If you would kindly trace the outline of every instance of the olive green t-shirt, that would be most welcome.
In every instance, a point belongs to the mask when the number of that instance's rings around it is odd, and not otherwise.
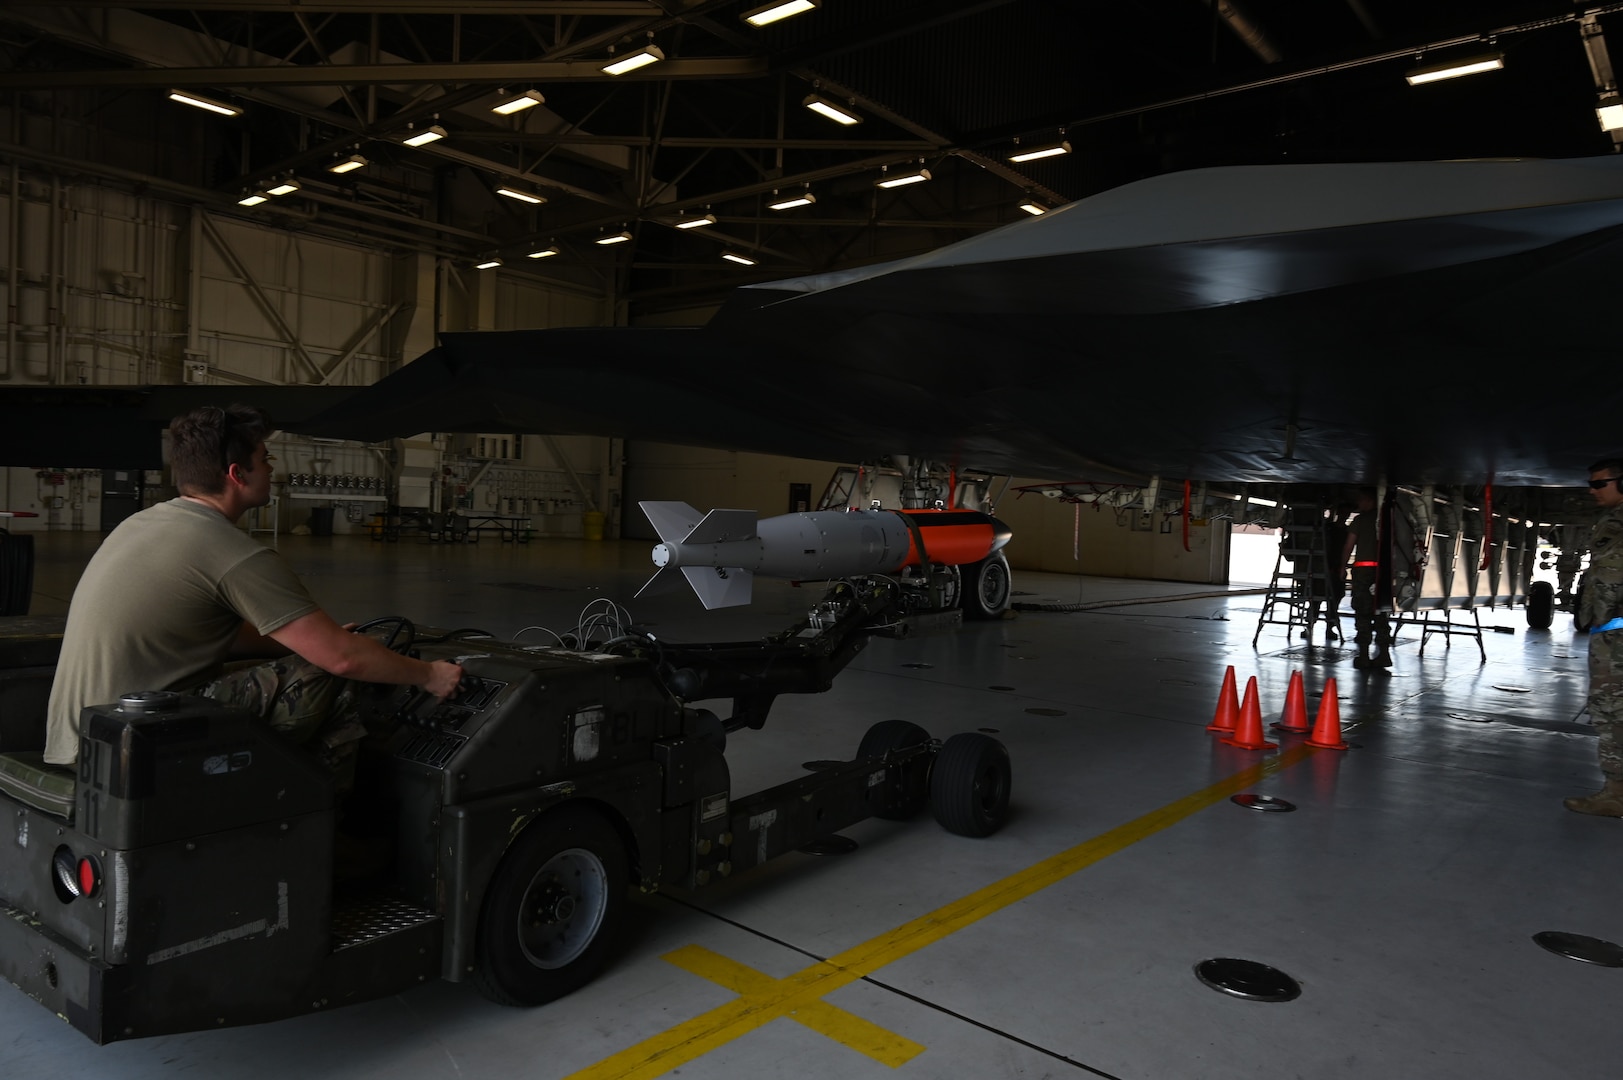
[[[183,498],[160,504],[130,517],[110,533],[89,563],[73,595],[49,704],[44,761],[55,764],[74,764],[78,753],[80,712],[87,706],[112,703],[128,691],[181,689],[202,682],[226,660],[244,620],[266,635],[319,608],[298,578],[276,553],[262,546],[213,509]]]

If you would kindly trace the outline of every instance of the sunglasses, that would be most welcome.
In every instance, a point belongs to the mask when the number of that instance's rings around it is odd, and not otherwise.
[[[1590,479],[1586,482],[1591,489],[1602,489],[1607,485],[1623,479],[1623,477],[1610,477],[1598,479]]]

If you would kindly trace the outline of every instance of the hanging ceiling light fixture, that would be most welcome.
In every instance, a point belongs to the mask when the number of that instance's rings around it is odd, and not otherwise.
[[[1033,216],[1040,216],[1046,213],[1048,209],[1045,205],[1029,199],[1019,204],[1019,209]]]
[[[491,111],[504,116],[511,115],[544,103],[545,98],[538,90],[530,89],[516,96],[506,100],[492,107]]]
[[[808,189],[806,191],[780,197],[774,191],[774,200],[767,204],[769,209],[780,211],[816,203],[816,198]]]
[[[1413,86],[1504,68],[1503,53],[1494,52],[1481,55],[1428,65],[1413,69],[1406,73],[1406,81]]]
[[[299,190],[300,186],[296,180],[289,177],[266,189],[266,194],[273,196],[283,196]]]
[[[884,173],[880,180],[876,181],[876,186],[883,188],[894,188],[913,184],[928,181],[932,178],[930,172],[922,166],[894,174]]]
[[[852,110],[818,94],[813,93],[804,99],[802,104],[809,110],[845,126],[851,126],[862,122],[863,118]]]
[[[775,0],[775,2],[744,12],[740,17],[751,26],[759,27],[819,8],[823,0]]]
[[[406,136],[402,138],[403,144],[410,147],[420,147],[447,137],[448,133],[445,128],[436,123],[418,131],[413,132],[409,127]]]
[[[176,89],[168,92],[168,99],[217,114],[229,117],[240,116],[243,111],[240,107],[190,92]]]
[[[594,243],[603,246],[613,245],[629,241],[633,239],[633,235],[629,229],[622,229],[620,232],[612,234],[606,234],[596,239]]]
[[[757,260],[743,254],[731,251],[726,251],[721,254],[721,258],[739,265],[748,266],[752,266],[757,265]]]
[[[559,255],[559,248],[555,245],[551,245],[531,252],[526,257],[532,259],[541,259]]]
[[[367,159],[357,152],[328,166],[327,171],[338,174],[344,174],[365,167],[368,163]]]
[[[1609,132],[1623,129],[1623,104],[1616,93],[1601,96],[1600,104],[1596,109],[1597,118],[1603,131]]]
[[[634,71],[665,59],[665,55],[661,49],[650,42],[639,50],[618,60],[611,60],[600,69],[611,76],[618,76]]]
[[[262,193],[256,193],[246,194],[243,198],[238,200],[238,205],[250,207],[264,203],[268,201],[268,196]]]
[[[1070,142],[1063,140],[1058,142],[1024,150],[1018,150],[1008,158],[1011,162],[1020,163],[1068,154],[1073,151]]]
[[[684,230],[705,227],[715,224],[718,220],[714,214],[708,213],[698,216],[681,218],[673,222],[673,227]]]
[[[476,269],[485,270],[502,266],[502,260],[498,257],[490,257],[476,264]]]
[[[503,185],[495,189],[497,194],[519,201],[538,206],[546,201],[544,197],[518,189]]]

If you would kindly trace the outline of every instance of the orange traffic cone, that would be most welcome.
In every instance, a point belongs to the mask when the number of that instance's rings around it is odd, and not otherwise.
[[[1230,664],[1225,673],[1213,722],[1205,728],[1209,732],[1228,734],[1235,730],[1239,714],[1239,703],[1236,686],[1235,668]]]
[[[1320,748],[1338,750],[1347,750],[1351,748],[1343,739],[1341,734],[1336,680],[1332,677],[1327,678],[1312,733],[1306,741],[1307,745]]]
[[[1248,750],[1266,750],[1277,749],[1277,744],[1267,742],[1263,734],[1256,679],[1253,675],[1248,681],[1236,731],[1232,737],[1225,737],[1220,740],[1225,744]]]
[[[1309,733],[1312,729],[1307,720],[1305,710],[1305,695],[1301,671],[1293,671],[1289,683],[1284,708],[1280,722],[1273,726],[1278,730],[1295,733]]]

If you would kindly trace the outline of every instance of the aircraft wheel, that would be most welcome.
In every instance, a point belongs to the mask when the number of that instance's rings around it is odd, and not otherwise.
[[[1012,584],[1009,565],[1003,552],[999,551],[978,562],[962,567],[962,609],[967,618],[990,619],[1000,617],[1009,607],[1012,594]]]
[[[1535,581],[1528,586],[1525,604],[1527,625],[1533,629],[1548,629],[1553,621],[1554,607],[1554,588],[1549,582]]]
[[[534,821],[513,844],[493,875],[483,906],[477,937],[474,982],[482,994],[499,1004],[534,1006],[562,997],[589,982],[603,967],[622,920],[628,876],[627,859],[621,839],[603,815],[588,806],[576,804],[559,808]]]
[[[26,615],[30,607],[34,573],[34,537],[30,534],[14,533],[0,529],[0,616]]]
[[[1007,750],[999,741],[981,733],[961,733],[946,740],[938,754],[932,772],[930,786],[930,804],[937,821],[951,833],[970,837],[985,837],[998,830],[1006,820],[1011,791],[1012,773]]]
[[[929,798],[928,774],[929,758],[926,754],[913,757],[906,765],[889,770],[884,787],[884,805],[872,815],[887,820],[906,820],[921,811]],[[884,720],[873,724],[863,736],[857,754],[857,760],[880,760],[893,751],[924,745],[930,741],[927,731],[918,725],[902,720]]]

